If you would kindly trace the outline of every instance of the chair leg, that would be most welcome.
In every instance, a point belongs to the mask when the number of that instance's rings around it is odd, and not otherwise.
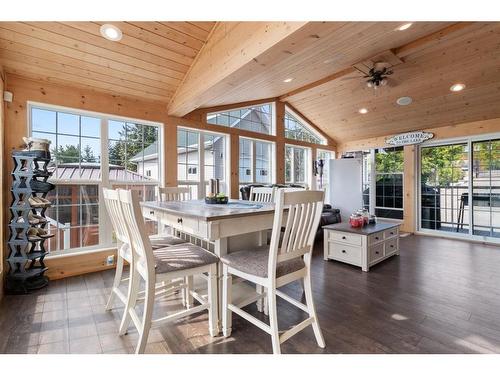
[[[208,310],[209,324],[209,332],[212,337],[217,336],[219,332],[218,325],[218,308],[217,287],[218,283],[217,272],[217,264],[212,264],[208,276],[208,298],[210,305]]]
[[[268,303],[269,309],[269,319],[271,331],[272,346],[273,350],[273,354],[281,354],[279,338],[278,322],[277,317],[277,309],[275,289],[267,288]]]
[[[310,270],[308,270],[306,275],[303,280],[305,294],[306,302],[309,312],[309,316],[314,318],[314,322],[312,324],[313,329],[315,337],[317,341],[318,346],[325,349],[325,342],[321,330],[318,320],[314,305],[312,293],[311,281],[310,274]]]
[[[263,299],[263,311],[266,316],[269,316],[269,308],[268,301],[267,297]],[[267,293],[267,289],[268,288],[264,287],[263,288],[264,293]]]
[[[135,308],[137,301],[140,283],[140,275],[135,271],[133,266],[131,264],[130,271],[129,282],[129,286],[127,295],[127,299],[124,312],[120,326],[119,331],[119,336],[126,334],[131,321],[130,310]]]
[[[123,259],[118,253],[117,256],[117,261],[114,279],[113,282],[110,295],[106,304],[105,309],[107,311],[111,310],[115,296],[115,288],[119,288],[120,282],[121,284],[121,279],[122,277],[124,264]]]
[[[155,280],[146,280],[145,298],[144,311],[142,322],[142,327],[137,327],[139,332],[139,339],[137,347],[135,353],[140,354],[144,353],[147,342],[148,337],[151,326],[152,316],[155,298]]]
[[[232,276],[228,272],[228,267],[225,265],[223,265],[223,291],[222,306],[223,304],[222,319],[223,333],[224,337],[228,337],[231,335],[232,325],[232,314],[231,310],[229,310],[228,306],[232,300]]]
[[[263,300],[261,297],[258,301],[257,299],[256,305],[257,309],[259,312],[263,312],[264,304]],[[262,286],[257,284],[256,287],[256,293],[260,295],[262,295],[264,290]]]
[[[192,297],[191,292],[193,289],[193,276],[187,276],[186,279],[186,288],[184,288],[184,290],[186,301],[186,308],[190,308],[193,307],[193,295]]]

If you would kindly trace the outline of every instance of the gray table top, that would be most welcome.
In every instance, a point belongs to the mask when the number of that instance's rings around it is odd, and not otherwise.
[[[398,227],[400,225],[399,223],[379,222],[375,224],[369,224],[361,228],[352,228],[348,222],[339,223],[323,226],[323,229],[327,229],[334,230],[342,232],[353,233],[363,235],[368,235],[382,231],[392,228]]]
[[[185,217],[189,217],[207,221],[211,221],[257,215],[270,214],[274,214],[274,203],[249,202],[249,201],[231,199],[227,204],[207,204],[202,200],[176,201],[169,201],[165,202],[155,201],[147,201],[142,203],[142,207]]]

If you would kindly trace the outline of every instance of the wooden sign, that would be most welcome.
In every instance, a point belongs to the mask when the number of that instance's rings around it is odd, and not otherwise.
[[[406,145],[419,144],[424,142],[434,137],[433,133],[418,131],[414,131],[416,132],[411,132],[399,134],[388,138],[386,138],[386,143],[395,146],[402,146]]]

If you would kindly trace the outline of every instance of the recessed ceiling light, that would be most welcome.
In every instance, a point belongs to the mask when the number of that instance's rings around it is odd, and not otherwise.
[[[412,102],[412,98],[407,96],[403,96],[405,97],[401,97],[396,100],[396,103],[401,106],[405,106],[411,104]]]
[[[409,29],[412,25],[414,23],[411,22],[403,24],[396,28],[397,31],[403,31]]]
[[[366,108],[362,108],[357,111],[361,114],[365,114],[369,112],[368,111]]]
[[[450,87],[450,91],[454,92],[458,92],[463,90],[466,86],[464,85],[466,84],[459,83],[455,84]]]
[[[100,32],[103,37],[109,40],[114,41],[118,41],[122,39],[122,31],[117,27],[113,25],[109,24],[103,24],[100,28]]]
[[[283,81],[283,82],[288,83],[292,81],[294,79],[292,78],[288,78],[284,80]]]

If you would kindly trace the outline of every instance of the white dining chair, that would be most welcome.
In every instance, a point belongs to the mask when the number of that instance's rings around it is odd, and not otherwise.
[[[318,346],[324,348],[325,344],[314,306],[311,288],[311,258],[315,235],[322,211],[324,195],[324,191],[307,191],[287,192],[279,190],[275,199],[276,204],[271,241],[270,245],[254,249],[243,250],[228,254],[221,258],[223,265],[223,308],[222,317],[223,333],[225,337],[231,336],[232,316],[233,312],[239,315],[271,335],[273,353],[280,354],[280,345],[306,327],[312,325]],[[242,305],[233,305],[232,300],[231,289],[233,275],[265,287],[269,306],[269,325],[241,309]],[[277,296],[306,312],[309,317],[280,335],[278,328],[278,318],[276,300]],[[304,284],[306,304],[296,300],[277,289],[296,280],[303,280]],[[285,228],[281,242],[281,227]]]
[[[251,187],[249,198],[249,201],[261,202],[272,203],[274,200],[275,193],[276,189],[275,187]]]
[[[274,202],[276,187],[253,187],[252,185],[249,196],[249,201],[259,202],[270,203]],[[258,312],[263,312],[268,316],[268,309],[267,302],[265,298],[265,289],[260,285],[256,285],[256,291],[263,296],[261,300],[260,298],[256,303]],[[259,245],[264,245],[264,241],[267,243],[268,238],[267,231],[260,233]]]
[[[129,265],[132,260],[132,256],[130,246],[128,242],[126,223],[124,222],[117,190],[104,188],[103,191],[104,202],[111,222],[117,242],[117,256],[115,274],[110,294],[104,310],[111,310],[114,304],[115,296],[124,304],[126,303],[126,296],[120,289],[121,283],[128,281],[128,278],[122,278],[124,265],[126,261]],[[153,249],[180,244],[187,242],[179,238],[169,235],[155,235],[150,237]],[[183,297],[183,303],[187,303],[185,299]]]
[[[149,332],[152,325],[170,322],[204,310],[208,310],[209,332],[211,336],[216,336],[218,332],[217,323],[218,319],[217,288],[217,269],[218,257],[203,248],[189,243],[167,247],[153,251],[149,238],[146,234],[144,220],[136,193],[128,190],[119,190],[119,195],[122,211],[127,224],[127,235],[132,251],[131,275],[125,311],[119,331],[120,336],[126,334],[131,321],[139,332],[139,339],[136,349],[137,354],[144,352]],[[208,291],[206,296],[198,294],[193,290],[189,291],[201,304],[152,320],[152,314],[156,295],[155,284],[163,282],[169,282],[176,279],[183,279],[188,276],[208,274]],[[141,318],[136,310],[141,282],[144,281],[145,287],[144,308]],[[179,286],[173,286],[172,290],[179,289]]]
[[[191,199],[191,192],[189,187],[156,187],[156,195],[159,201],[183,201]]]

